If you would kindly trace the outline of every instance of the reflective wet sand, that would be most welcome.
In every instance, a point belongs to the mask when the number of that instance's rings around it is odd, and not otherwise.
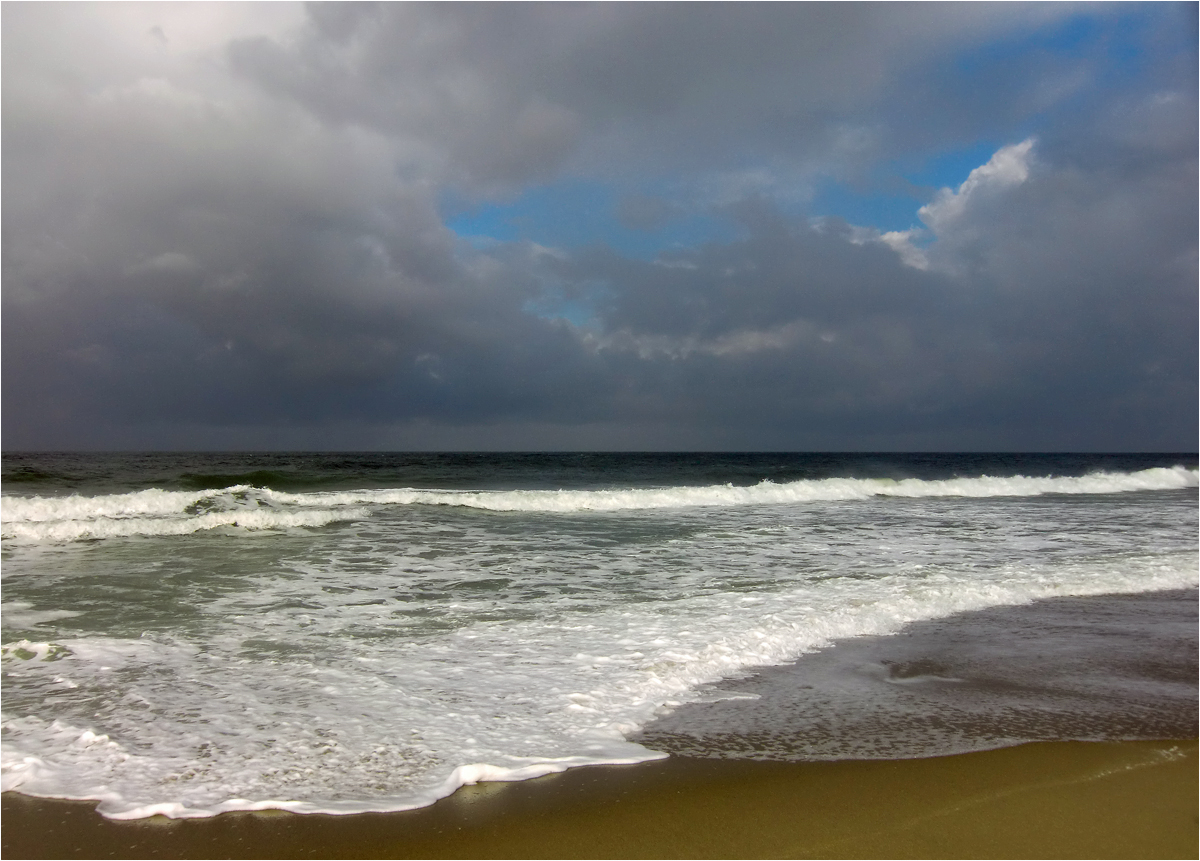
[[[522,783],[477,785],[422,811],[341,817],[239,812],[201,820],[103,820],[89,804],[37,800],[11,793],[4,795],[3,852],[4,858],[282,858],[291,857],[358,858],[855,857],[967,857],[1154,858],[1193,857],[1197,849],[1197,743],[1190,741],[1101,743],[1058,742],[918,760],[779,763],[676,758],[637,766],[585,768]]]

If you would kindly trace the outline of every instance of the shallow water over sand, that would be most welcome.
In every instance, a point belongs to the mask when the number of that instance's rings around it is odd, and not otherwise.
[[[1017,607],[995,607],[908,625],[894,636],[849,638],[785,666],[765,668],[751,677],[712,684],[713,695],[736,695],[744,699],[689,704],[650,724],[633,738],[651,748],[686,756],[784,761],[832,759],[887,759],[935,756],[1012,745],[1028,741],[1195,738],[1197,734],[1197,591],[1179,590],[1141,594],[1053,598]]]

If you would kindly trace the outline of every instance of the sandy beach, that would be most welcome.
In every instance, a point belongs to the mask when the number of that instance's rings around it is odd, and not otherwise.
[[[918,760],[768,763],[680,758],[629,767],[590,767],[521,783],[470,786],[429,808],[401,813],[345,816],[302,816],[276,812],[224,814],[210,819],[174,821],[163,818],[123,822],[103,819],[88,803],[39,800],[8,792],[3,799],[3,853],[5,858],[430,858],[781,857],[1170,858],[1195,856],[1197,848],[1197,742],[1190,740],[1110,743],[1039,743],[992,751]]]

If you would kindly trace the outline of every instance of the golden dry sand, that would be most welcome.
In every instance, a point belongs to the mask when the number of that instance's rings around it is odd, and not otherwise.
[[[627,767],[592,767],[516,784],[480,784],[422,811],[337,817],[266,813],[227,814],[204,820],[173,821],[160,818],[130,822],[105,821],[89,804],[38,800],[8,792],[3,799],[3,858],[23,858],[823,858],[889,857],[894,858],[1192,858],[1198,854],[1197,742],[1043,743],[993,751],[921,760],[790,764],[678,759]]]

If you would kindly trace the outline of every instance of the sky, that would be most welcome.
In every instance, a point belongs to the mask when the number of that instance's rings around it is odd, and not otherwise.
[[[2,439],[3,450],[388,450],[1193,451],[1197,450],[1198,4],[522,3],[3,3],[0,7],[2,144]]]

